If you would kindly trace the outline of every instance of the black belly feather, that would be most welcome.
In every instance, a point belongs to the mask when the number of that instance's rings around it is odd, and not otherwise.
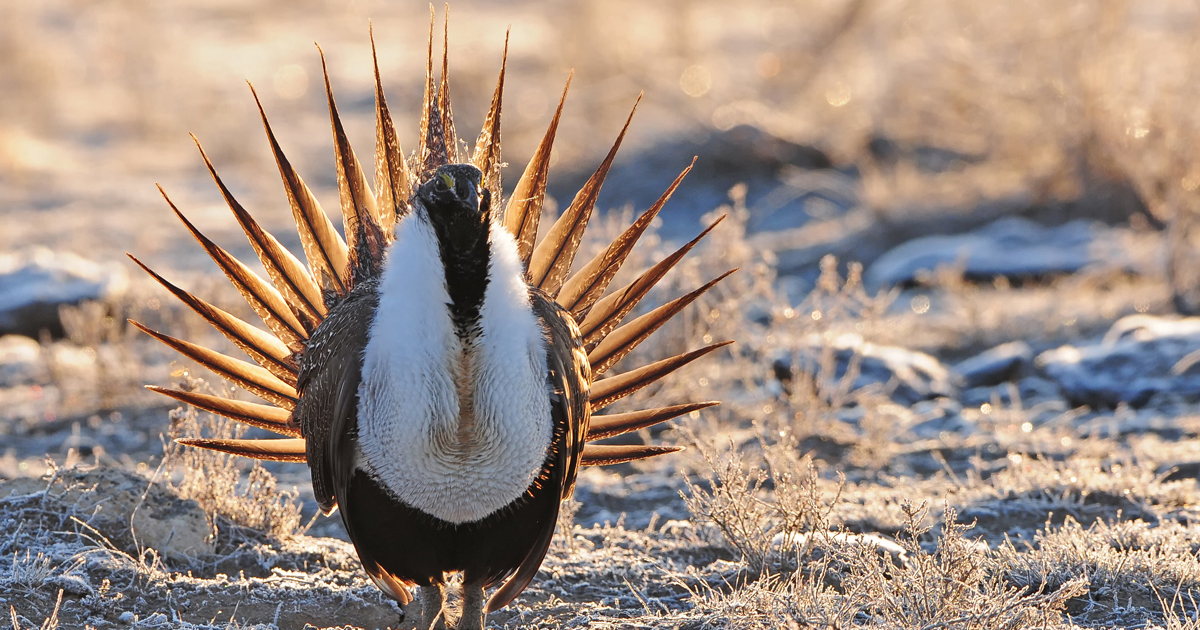
[[[548,398],[553,426],[551,443],[544,464],[526,492],[505,507],[476,522],[455,525],[405,504],[373,477],[356,467],[358,388],[368,329],[380,300],[376,281],[359,282],[347,299],[333,306],[310,340],[302,357],[299,383],[302,395],[294,417],[308,442],[308,459],[318,500],[327,511],[336,501],[344,524],[367,572],[377,577],[383,574],[409,585],[441,583],[446,572],[462,571],[467,581],[482,581],[488,588],[507,580],[488,603],[491,611],[505,605],[526,586],[540,568],[554,532],[561,500],[571,494],[590,414],[587,399],[588,368],[578,331],[571,323],[570,315],[540,290],[530,289],[532,307],[546,334]],[[477,319],[486,283],[486,259],[475,254],[458,260],[445,256],[448,284],[462,291],[447,305],[461,335]],[[407,593],[392,593],[403,601]]]
[[[561,465],[557,450],[553,446],[541,472],[525,493],[508,505],[476,522],[456,524],[445,521],[406,504],[387,491],[376,479],[360,469],[355,471],[351,480],[343,520],[364,565],[374,564],[402,581],[425,585],[444,582],[444,573],[462,571],[467,582],[482,580],[487,588],[511,576],[544,538],[547,544],[556,524],[561,488],[551,481],[561,477]],[[556,422],[555,438],[559,438],[561,422]]]
[[[508,579],[489,604],[489,611],[504,606],[525,588],[542,563],[555,530],[560,503],[571,491],[589,415],[586,396],[586,365],[580,365],[571,351],[580,343],[554,302],[535,289],[532,294],[534,309],[548,333],[548,380],[554,393],[548,397],[553,425],[551,444],[544,464],[527,491],[513,502],[479,521],[460,524],[449,523],[404,503],[362,469],[350,470],[344,483],[335,483],[343,522],[367,572],[377,576],[381,571],[405,583],[423,585],[442,583],[446,572],[462,571],[467,582],[481,581],[489,588]],[[348,458],[342,456],[341,466],[348,466]],[[357,418],[348,419],[352,431]]]

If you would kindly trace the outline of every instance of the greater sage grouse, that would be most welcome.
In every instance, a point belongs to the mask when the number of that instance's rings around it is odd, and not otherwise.
[[[474,152],[468,154],[455,135],[443,52],[440,82],[433,81],[432,26],[418,150],[407,157],[400,148],[375,65],[376,143],[374,192],[350,147],[325,75],[344,228],[344,241],[281,150],[264,114],[262,118],[308,261],[307,267],[258,224],[230,193],[201,149],[201,156],[270,278],[264,279],[198,231],[177,209],[170,206],[266,325],[266,332],[183,290],[142,265],[153,277],[250,356],[255,365],[138,325],[143,331],[271,404],[260,404],[165,388],[150,388],[198,408],[285,436],[281,439],[180,439],[183,444],[265,460],[307,462],[319,507],[328,514],[337,507],[366,572],[380,588],[406,606],[413,586],[421,587],[421,628],[443,621],[445,573],[463,573],[461,628],[480,628],[485,620],[484,589],[498,585],[485,610],[503,608],[529,584],[547,553],[561,501],[570,497],[580,466],[615,464],[680,450],[669,446],[598,445],[597,440],[646,427],[717,403],[698,402],[606,415],[591,414],[726,344],[718,343],[597,380],[637,345],[723,277],[622,324],[642,298],[713,226],[621,288],[608,290],[610,281],[687,171],[674,181],[660,199],[604,250],[569,275],[582,237],[625,128],[602,163],[536,246],[551,150],[562,109],[561,101],[533,158],[507,199],[501,190],[500,119],[505,63]]]

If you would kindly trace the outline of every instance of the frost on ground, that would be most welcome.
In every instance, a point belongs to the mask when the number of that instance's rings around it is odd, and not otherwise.
[[[633,466],[585,470],[547,560],[534,583],[512,606],[489,617],[493,627],[702,628],[855,627],[875,628],[1194,627],[1198,610],[1192,596],[1200,587],[1200,488],[1200,424],[1187,378],[1194,321],[1140,315],[1132,302],[1107,334],[1070,338],[1011,319],[1019,338],[952,364],[945,349],[981,335],[955,307],[966,299],[1030,308],[1007,295],[1016,290],[972,287],[950,277],[916,290],[941,304],[925,311],[895,292],[868,295],[858,266],[826,260],[809,296],[794,304],[779,289],[769,257],[746,244],[746,212],[735,197],[726,228],[677,271],[658,300],[728,265],[743,268],[650,346],[638,349],[640,361],[658,358],[697,338],[737,338],[732,351],[640,396],[672,400],[720,398],[725,404],[680,420],[671,428],[631,439],[686,444],[688,452]],[[96,449],[79,454],[86,440],[77,426],[65,468],[50,462],[44,476],[13,476],[0,484],[0,594],[18,627],[399,627],[401,612],[366,580],[335,519],[315,518],[305,477],[293,465],[250,466],[223,455],[168,446],[124,463]],[[144,429],[179,435],[234,436],[233,424],[181,407]],[[1104,388],[1111,405],[1077,406],[1070,392],[1085,371],[1093,389]],[[49,437],[11,417],[9,434],[34,448]],[[181,388],[216,388],[219,382],[177,369],[172,377]],[[1129,369],[1156,386],[1127,401]],[[1057,284],[1082,299],[1104,298],[1075,279]],[[945,339],[902,344],[906,331],[934,330]],[[600,231],[620,228],[616,217],[600,223]],[[299,490],[282,491],[279,479],[289,479]]]
[[[1200,311],[1200,215],[1195,2],[755,0],[654,3],[614,0],[541,3],[455,0],[450,28],[455,107],[467,131],[490,101],[506,23],[513,23],[505,112],[505,160],[522,165],[541,137],[569,68],[575,67],[549,191],[561,208],[592,170],[641,89],[646,96],[599,202],[606,209],[578,259],[587,260],[654,199],[695,154],[700,158],[628,269],[658,260],[734,187],[727,219],[648,303],[661,303],[733,267],[741,268],[635,353],[631,366],[725,338],[739,342],[640,395],[665,403],[719,399],[725,404],[624,439],[687,445],[685,453],[632,466],[585,470],[544,568],[520,600],[489,618],[493,627],[861,628],[1199,627],[1200,321],[1172,314]],[[170,447],[171,435],[230,436],[237,428],[145,393],[143,383],[220,391],[226,386],[125,324],[126,317],[229,354],[239,351],[137,274],[116,273],[129,249],[194,293],[248,320],[255,318],[161,202],[152,184],[159,180],[196,224],[239,258],[254,258],[186,139],[195,130],[241,202],[297,252],[286,204],[243,77],[255,83],[293,161],[328,209],[339,205],[314,39],[322,43],[349,135],[364,156],[375,133],[366,22],[373,18],[381,69],[405,147],[414,147],[424,65],[425,10],[369,0],[340,3],[86,3],[0,3],[0,256],[23,261],[38,246],[92,262],[0,270],[18,289],[59,286],[33,300],[0,304],[0,357],[0,607],[13,628],[393,628],[400,613],[364,579],[337,517],[318,517],[303,466],[251,464]]]

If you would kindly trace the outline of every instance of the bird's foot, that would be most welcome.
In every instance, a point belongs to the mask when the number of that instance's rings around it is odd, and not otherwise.
[[[444,607],[444,593],[441,585],[433,585],[431,586],[421,586],[419,590],[419,597],[413,599],[409,604],[402,607],[404,614],[397,630],[447,630]]]
[[[485,606],[486,600],[482,581],[464,583],[462,591],[462,613],[456,630],[483,630],[486,624],[486,617]]]

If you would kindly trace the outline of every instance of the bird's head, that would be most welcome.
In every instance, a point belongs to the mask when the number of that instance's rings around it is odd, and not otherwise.
[[[470,251],[487,238],[491,209],[491,192],[481,186],[482,172],[470,164],[452,164],[439,167],[430,179],[417,188],[417,197],[444,246],[460,254]]]

